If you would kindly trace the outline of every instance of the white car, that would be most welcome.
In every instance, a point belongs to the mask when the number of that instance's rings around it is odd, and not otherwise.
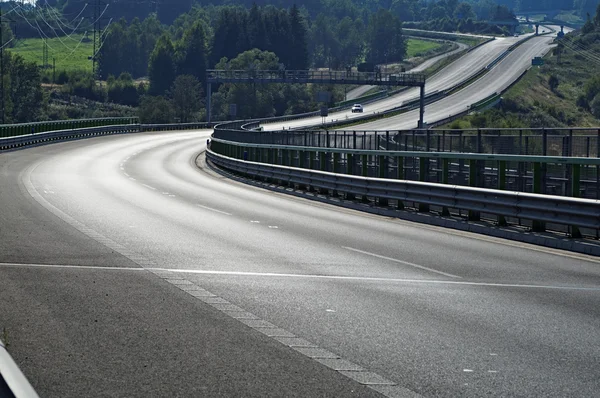
[[[351,112],[354,113],[361,113],[363,112],[363,108],[362,105],[358,104],[354,104],[351,109]]]

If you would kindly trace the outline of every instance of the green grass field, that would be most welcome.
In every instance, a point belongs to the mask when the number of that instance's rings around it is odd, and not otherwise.
[[[417,56],[421,56],[428,52],[436,49],[442,46],[442,43],[436,42],[411,38],[407,40],[407,53],[406,57],[409,58]]]
[[[92,55],[93,49],[93,44],[90,39],[87,43],[85,40],[80,43],[82,37],[73,35],[71,38],[65,37],[60,38],[55,38],[47,40],[48,50],[48,61],[50,65],[49,70],[52,70],[53,59],[56,59],[56,72],[78,70],[84,70],[91,71],[92,67],[92,62],[87,58]],[[20,39],[13,48],[7,49],[10,51],[21,56],[27,61],[42,65],[43,61],[43,43],[42,39]]]

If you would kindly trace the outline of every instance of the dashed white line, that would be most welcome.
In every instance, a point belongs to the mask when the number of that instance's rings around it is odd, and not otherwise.
[[[250,223],[255,223],[259,224],[261,222],[257,220],[251,220]]]
[[[208,210],[222,214],[230,216],[233,214],[227,212],[216,209],[206,206],[199,204],[197,204],[197,206],[202,208]]]
[[[344,249],[356,252],[370,256],[375,257],[394,262],[406,265],[424,270],[454,278],[462,278],[459,276],[455,275],[430,268],[413,263],[385,256],[349,247],[342,246]]]
[[[153,187],[146,184],[141,184],[144,186],[152,190],[156,190],[157,189]]]

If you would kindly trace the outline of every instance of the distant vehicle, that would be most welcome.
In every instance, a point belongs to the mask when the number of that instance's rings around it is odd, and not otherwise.
[[[351,112],[354,113],[361,113],[363,112],[363,108],[361,104],[354,104],[351,109]]]

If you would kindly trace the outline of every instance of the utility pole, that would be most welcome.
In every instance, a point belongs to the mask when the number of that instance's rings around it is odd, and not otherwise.
[[[91,59],[92,61],[92,72],[95,79],[98,73],[97,60],[97,51],[98,53],[102,44],[102,20],[106,18],[101,17],[104,10],[101,9],[102,6],[107,6],[105,0],[95,0],[94,6],[93,17],[93,51]]]

